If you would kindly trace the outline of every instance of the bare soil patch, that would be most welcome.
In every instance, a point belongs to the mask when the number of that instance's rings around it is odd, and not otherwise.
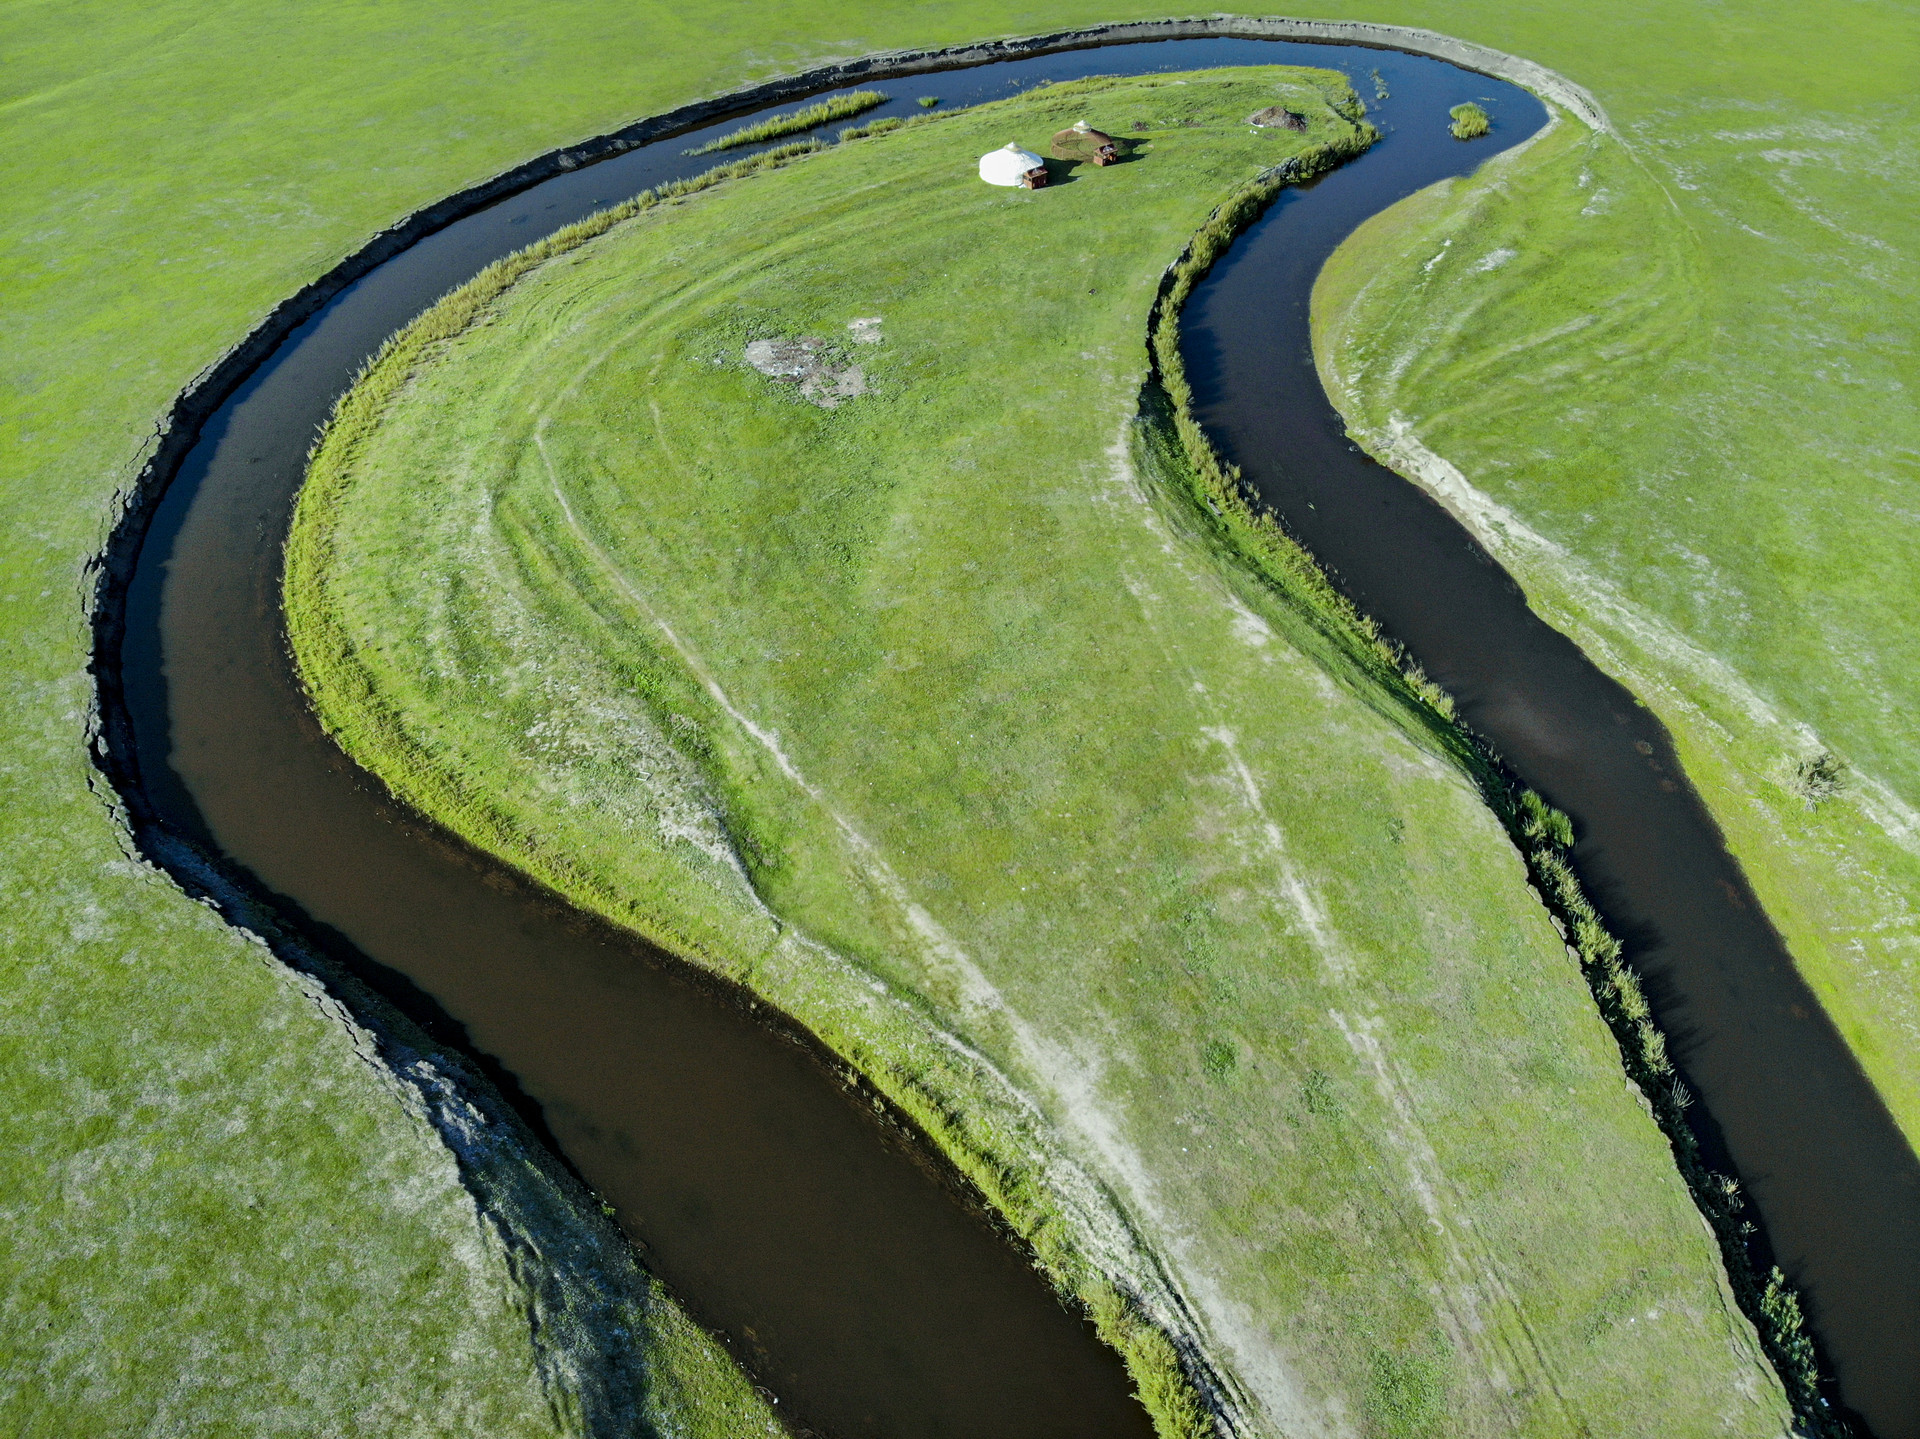
[[[865,370],[858,364],[840,364],[829,342],[815,335],[790,338],[779,337],[752,341],[745,346],[744,356],[749,366],[778,383],[796,384],[805,398],[823,408],[834,409],[845,400],[867,394]],[[854,333],[857,339],[869,343],[878,341],[877,320],[853,322],[862,328]]]

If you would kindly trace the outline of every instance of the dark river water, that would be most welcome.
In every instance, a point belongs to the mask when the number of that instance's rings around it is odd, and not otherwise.
[[[600,1194],[698,1319],[727,1337],[794,1424],[840,1435],[1059,1439],[1150,1434],[1119,1362],[913,1142],[840,1085],[817,1056],[637,940],[605,931],[395,807],[315,727],[289,667],[279,610],[280,552],[314,432],[363,360],[413,315],[496,258],[646,187],[711,166],[681,153],[738,118],[566,173],[450,224],[375,268],[284,339],[206,424],[155,509],[127,591],[116,687],[103,686],[103,706],[130,736],[143,813],[229,858],[306,934],[436,1035],[482,1060],[544,1138]],[[1913,1158],[1793,969],[1648,714],[1528,611],[1518,591],[1442,510],[1349,447],[1313,373],[1305,323],[1310,284],[1324,256],[1362,218],[1436,179],[1465,171],[1538,127],[1545,112],[1525,91],[1430,60],[1368,49],[1207,38],[1085,49],[885,82],[894,115],[929,93],[953,106],[1000,98],[1044,80],[1281,61],[1346,69],[1387,135],[1370,154],[1276,206],[1195,295],[1188,358],[1209,426],[1361,602],[1386,622],[1527,779],[1577,820],[1582,870],[1648,976],[1721,1164],[1744,1179],[1779,1261],[1804,1288],[1843,1397],[1887,1439],[1919,1435],[1913,1368],[1920,1286],[1920,1189]],[[1448,139],[1434,119],[1469,97],[1495,114],[1494,136],[1467,146]],[[1378,68],[1393,97],[1376,105],[1367,71]]]

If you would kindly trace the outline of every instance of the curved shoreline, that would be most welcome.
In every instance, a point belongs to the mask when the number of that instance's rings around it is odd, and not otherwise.
[[[1736,1187],[1713,1169],[1685,1113],[1693,1100],[1669,1055],[1667,1034],[1651,1014],[1642,982],[1573,868],[1572,824],[1527,785],[1492,743],[1457,714],[1452,696],[1431,680],[1410,653],[1349,595],[1322,560],[1227,458],[1200,418],[1183,357],[1180,322],[1187,303],[1238,237],[1255,227],[1285,187],[1257,185],[1227,202],[1164,275],[1148,326],[1156,407],[1172,411],[1170,443],[1183,449],[1197,483],[1194,499],[1210,511],[1230,546],[1277,588],[1294,592],[1333,640],[1365,656],[1409,711],[1440,739],[1502,826],[1524,861],[1530,888],[1553,922],[1618,1047],[1626,1077],[1668,1143],[1677,1169],[1716,1244],[1737,1305],[1753,1324],[1774,1370],[1787,1384],[1796,1413],[1812,1435],[1838,1435],[1821,1388],[1832,1385],[1805,1331],[1798,1297],[1776,1269],[1763,1277],[1748,1244],[1754,1231]],[[1552,128],[1552,121],[1505,154],[1517,153]],[[1209,234],[1224,217],[1224,235]]]
[[[581,1183],[487,1080],[439,1046],[421,1046],[419,1029],[319,951],[276,922],[274,900],[249,876],[168,824],[141,784],[132,722],[119,669],[130,583],[156,509],[208,421],[291,335],[355,282],[420,240],[468,215],[562,173],[757,106],[784,102],[857,80],[971,67],[1023,56],[1145,40],[1226,36],[1376,44],[1403,37],[1417,54],[1442,45],[1474,69],[1514,68],[1532,79],[1539,66],[1444,37],[1386,27],[1218,18],[1117,25],[983,44],[886,54],[830,65],[685,105],[584,142],[558,148],[403,217],[288,298],[184,389],[154,431],[158,441],[131,485],[121,491],[107,541],[94,561],[89,611],[95,688],[88,716],[88,754],[100,780],[92,782],[136,853],[241,930],[258,933],[280,961],[318,981],[355,1024],[375,1036],[383,1067],[412,1095],[460,1162],[483,1209],[525,1247],[576,1252],[583,1259],[554,1282],[601,1294],[603,1303],[620,1303],[643,1282],[624,1240],[594,1205],[580,1203]],[[1207,1361],[1189,1320],[1186,1334],[1170,1333],[1187,1379],[1222,1423],[1236,1407],[1226,1380]],[[618,1410],[623,1356],[599,1355],[583,1406],[612,1418]],[[480,1151],[470,1142],[469,1108],[516,1138],[505,1152]],[[561,1212],[519,1194],[533,1174],[535,1187],[570,1198]],[[608,1246],[621,1262],[604,1278],[583,1260]],[[582,1223],[587,1237],[570,1245],[553,1243]],[[564,1366],[586,1380],[586,1370],[571,1361]],[[947,1161],[930,1139],[922,1147]],[[952,1179],[972,1189],[956,1167]]]
[[[1206,18],[1121,23],[953,47],[887,52],[835,63],[699,100],[585,140],[557,148],[402,217],[273,308],[249,333],[200,372],[155,424],[153,448],[129,484],[117,491],[105,542],[85,568],[92,581],[86,608],[92,643],[88,667],[96,682],[87,719],[87,746],[93,767],[106,783],[101,796],[137,850],[146,831],[161,824],[141,788],[119,674],[119,651],[126,632],[127,587],[157,504],[211,417],[282,343],[351,285],[429,235],[480,210],[562,174],[745,111],[821,93],[853,82],[983,66],[1003,60],[1159,40],[1218,38],[1268,39],[1398,50],[1436,58],[1529,88],[1565,106],[1592,128],[1611,132],[1611,123],[1592,95],[1558,73],[1520,57],[1428,30],[1371,23],[1214,15]]]
[[[745,111],[802,98],[860,81],[982,66],[1003,60],[1158,40],[1217,38],[1269,39],[1399,50],[1435,58],[1521,85],[1565,106],[1592,128],[1611,132],[1611,123],[1596,100],[1579,85],[1532,61],[1423,29],[1369,23],[1218,15],[1204,18],[1120,23],[960,46],[887,52],[830,64],[686,104],[601,135],[559,147],[402,217],[287,298],[187,385],[154,427],[155,446],[129,486],[119,491],[106,542],[87,568],[94,578],[88,613],[93,642],[90,667],[97,681],[94,712],[89,716],[89,748],[115,794],[124,800],[138,793],[137,773],[128,765],[126,740],[116,732],[117,693],[113,690],[127,581],[154,507],[207,420],[281,343],[353,283],[428,235],[479,210],[562,174]]]
[[[1585,93],[1529,62],[1427,32],[1332,22],[1215,19],[1110,26],[985,45],[867,57],[690,105],[597,139],[558,150],[409,216],[279,306],[251,334],[185,390],[170,412],[158,445],[123,502],[111,539],[95,565],[94,670],[99,684],[90,740],[95,764],[108,781],[108,796],[138,851],[152,859],[194,897],[209,900],[236,926],[265,930],[271,919],[256,885],[169,825],[141,787],[116,663],[126,626],[126,587],[155,508],[207,420],[284,340],[352,283],[425,236],[493,202],[575,168],[754,106],[777,103],[854,81],[969,67],[1026,56],[1154,40],[1201,38],[1286,39],[1414,51],[1544,90],[1539,76],[1559,82],[1550,94],[1595,128],[1608,128],[1604,115]],[[390,1071],[411,1075],[416,1063],[405,1033],[385,1012],[391,1008],[327,964],[281,928],[267,940],[275,953],[298,969],[323,976],[365,1026],[379,1033]],[[438,1071],[415,1085],[422,1097],[484,1095],[491,1086]],[[438,1127],[466,1163],[454,1103]],[[1216,1417],[1231,1425],[1223,1393],[1212,1390]],[[1205,1366],[1197,1347],[1186,1353],[1188,1364]]]

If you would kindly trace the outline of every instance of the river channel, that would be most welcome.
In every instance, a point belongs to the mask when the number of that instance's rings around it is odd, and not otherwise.
[[[1738,1177],[1762,1226],[1752,1249],[1761,1266],[1777,1262],[1801,1292],[1826,1363],[1855,1425],[1885,1439],[1920,1437],[1920,1163],[1807,985],[1678,763],[1670,738],[1653,714],[1529,608],[1519,587],[1440,504],[1358,450],[1322,386],[1312,354],[1308,299],[1322,263],[1362,221],[1402,195],[1366,158],[1280,197],[1197,288],[1182,316],[1183,351],[1199,417],[1218,445],[1358,604],[1405,645],[1521,778],[1576,821],[1575,868],[1643,979],[1684,1081],[1702,1100],[1689,1113],[1712,1168]],[[1383,127],[1426,113],[1443,97],[1421,95],[1398,57],[1379,66],[1393,94],[1374,114]],[[1435,126],[1404,124],[1379,149],[1443,151],[1430,165],[1400,160],[1409,173],[1429,175],[1463,147]],[[1517,119],[1510,101],[1497,118]]]
[[[912,1141],[839,1084],[820,1058],[636,939],[606,932],[397,807],[317,730],[289,666],[279,604],[281,549],[314,432],[359,367],[391,332],[493,260],[640,190],[711,166],[682,151],[751,117],[738,114],[547,178],[430,231],[343,288],[240,377],[125,531],[139,547],[101,663],[110,764],[138,820],[218,852],[300,930],[430,1031],[478,1058],[703,1322],[726,1337],[796,1425],[845,1436],[1141,1437],[1151,1433],[1118,1361]],[[1920,1436],[1912,1359],[1920,1349],[1920,1169],[1783,951],[1650,715],[1528,610],[1518,589],[1438,506],[1352,449],[1314,374],[1305,320],[1312,281],[1326,255],[1364,217],[1527,136],[1545,109],[1522,89],[1427,58],[1354,47],[1208,37],[1078,49],[886,79],[888,114],[911,114],[923,94],[953,105],[987,102],[1049,80],[1247,64],[1298,63],[1345,69],[1386,135],[1368,155],[1277,204],[1202,285],[1188,309],[1187,351],[1207,425],[1353,595],[1401,638],[1521,774],[1577,820],[1580,869],[1651,982],[1716,1162],[1745,1182],[1773,1254],[1805,1291],[1842,1399],[1886,1439]],[[1493,137],[1459,145],[1435,121],[1463,99],[1479,99],[1496,117]],[[1373,100],[1376,68],[1392,98]]]

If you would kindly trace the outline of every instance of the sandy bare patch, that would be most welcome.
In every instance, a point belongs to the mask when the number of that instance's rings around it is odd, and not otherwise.
[[[823,408],[833,409],[845,400],[867,393],[863,367],[856,365],[838,365],[827,341],[818,337],[758,339],[745,345],[744,355],[748,365],[775,382],[797,384],[804,398]],[[877,321],[856,321],[848,327],[873,325],[874,332],[855,331],[855,339],[868,343],[878,343]]]
[[[1248,117],[1248,123],[1258,127],[1276,127],[1299,131],[1308,129],[1305,115],[1276,104],[1261,110]]]

